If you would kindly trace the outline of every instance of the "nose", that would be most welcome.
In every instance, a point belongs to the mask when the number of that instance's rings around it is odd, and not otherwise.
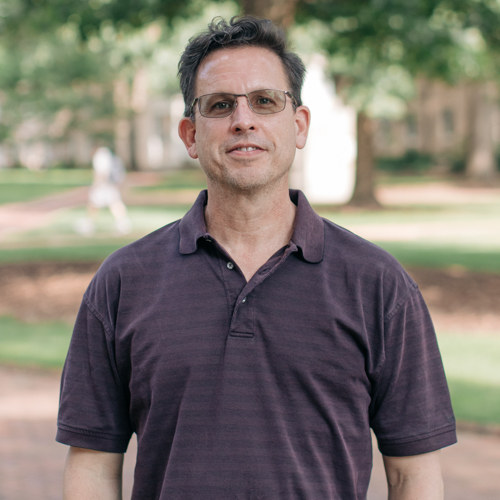
[[[239,96],[236,101],[234,110],[231,116],[231,129],[235,132],[242,132],[255,129],[255,122],[256,114],[252,110],[249,105],[248,100],[246,96]]]

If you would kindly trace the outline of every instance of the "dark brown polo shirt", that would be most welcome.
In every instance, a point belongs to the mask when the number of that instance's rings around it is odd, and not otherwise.
[[[134,490],[135,499],[365,499],[372,464],[370,428],[374,429],[381,451],[388,455],[412,455],[431,451],[455,443],[455,423],[432,323],[416,284],[388,253],[315,214],[302,193],[291,190],[291,197],[298,208],[292,241],[265,264],[248,283],[229,255],[207,234],[203,212],[207,194],[203,192],[187,216],[114,253],[104,262],[84,295],[63,374],[57,440],[70,445],[112,452],[125,452],[132,432],[138,433],[138,452]]]

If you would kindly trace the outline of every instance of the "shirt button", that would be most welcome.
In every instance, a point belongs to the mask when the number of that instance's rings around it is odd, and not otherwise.
[[[234,269],[234,264],[231,262],[227,262],[227,268],[230,270]]]
[[[247,298],[247,297],[244,297],[241,302],[244,304],[245,302],[246,304]]]

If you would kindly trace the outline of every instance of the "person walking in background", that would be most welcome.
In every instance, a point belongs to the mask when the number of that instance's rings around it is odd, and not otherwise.
[[[133,490],[133,499],[358,500],[366,498],[372,465],[372,428],[384,458],[391,500],[444,498],[438,450],[456,442],[455,421],[433,325],[417,285],[394,258],[381,249],[315,213],[302,192],[289,189],[289,173],[296,150],[305,146],[311,114],[300,98],[305,68],[298,56],[288,50],[284,34],[269,21],[244,17],[213,21],[207,30],[190,40],[180,60],[179,72],[186,110],[178,129],[189,155],[200,162],[208,183],[189,212],[182,218],[115,252],[103,263],[84,295],[62,376],[57,440],[70,446],[65,472],[65,499],[120,498],[123,456],[133,432],[137,434],[138,447]]]
[[[122,234],[130,233],[130,222],[126,206],[122,199],[120,188],[125,178],[125,168],[121,159],[107,147],[103,146],[99,146],[95,151],[92,159],[93,175],[93,181],[89,191],[89,195],[87,213],[87,218],[79,222],[77,230],[83,234],[92,234],[95,230],[95,224],[99,210],[103,208],[108,208],[114,218],[116,230]]]

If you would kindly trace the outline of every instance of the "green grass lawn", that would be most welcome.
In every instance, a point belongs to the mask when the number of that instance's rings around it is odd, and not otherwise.
[[[85,217],[85,210],[80,208],[63,211],[57,214],[47,226],[17,234],[0,244],[0,263],[48,260],[67,260],[100,261],[117,249],[161,227],[182,217],[187,210],[183,207],[166,209],[160,206],[132,206],[128,210],[133,230],[130,234],[123,235],[116,233],[113,219],[108,211],[102,211],[96,221],[96,232],[90,236],[85,236],[78,233],[76,229],[79,221]]]
[[[201,169],[202,168],[191,168],[187,169],[172,170],[164,174],[159,181],[153,185],[134,188],[138,191],[148,192],[165,190],[166,191],[180,189],[196,189],[200,190],[206,187],[205,175]]]
[[[457,419],[469,422],[500,425],[500,372],[499,368],[500,356],[500,338],[493,335],[482,335],[478,334],[470,335],[447,333],[439,335],[439,342],[450,389],[453,404]]]
[[[18,169],[0,169],[0,204],[28,201],[76,187],[89,185],[92,180],[92,171],[89,169],[52,169],[39,171],[35,172],[20,168]]]
[[[0,363],[30,367],[52,368],[61,369],[68,349],[72,329],[72,325],[62,322],[51,322],[25,323],[9,317],[0,317]]]
[[[92,181],[92,169],[66,169],[54,168],[38,171],[30,171],[24,168],[16,168],[14,169],[0,169],[0,204],[28,201],[76,187],[89,186]],[[174,169],[158,175],[157,181],[153,184],[144,186],[133,187],[132,190],[139,193],[158,192],[164,191],[167,193],[173,190],[186,189],[202,190],[206,185],[204,174],[200,168],[191,168],[187,169]]]
[[[389,207],[380,211],[361,211],[351,212],[322,209],[320,213],[334,222],[379,245],[397,258],[404,265],[410,267],[444,268],[459,267],[475,271],[500,273],[500,198],[495,202],[481,203],[467,203],[439,206],[418,205],[397,208]]]
[[[418,243],[412,242],[395,242],[379,241],[378,244],[394,256],[406,267],[443,268],[461,268],[473,271],[497,273],[500,273],[500,248],[493,247],[489,249],[486,245],[483,247],[479,245],[474,247],[467,244],[443,244],[439,242],[422,242]]]

